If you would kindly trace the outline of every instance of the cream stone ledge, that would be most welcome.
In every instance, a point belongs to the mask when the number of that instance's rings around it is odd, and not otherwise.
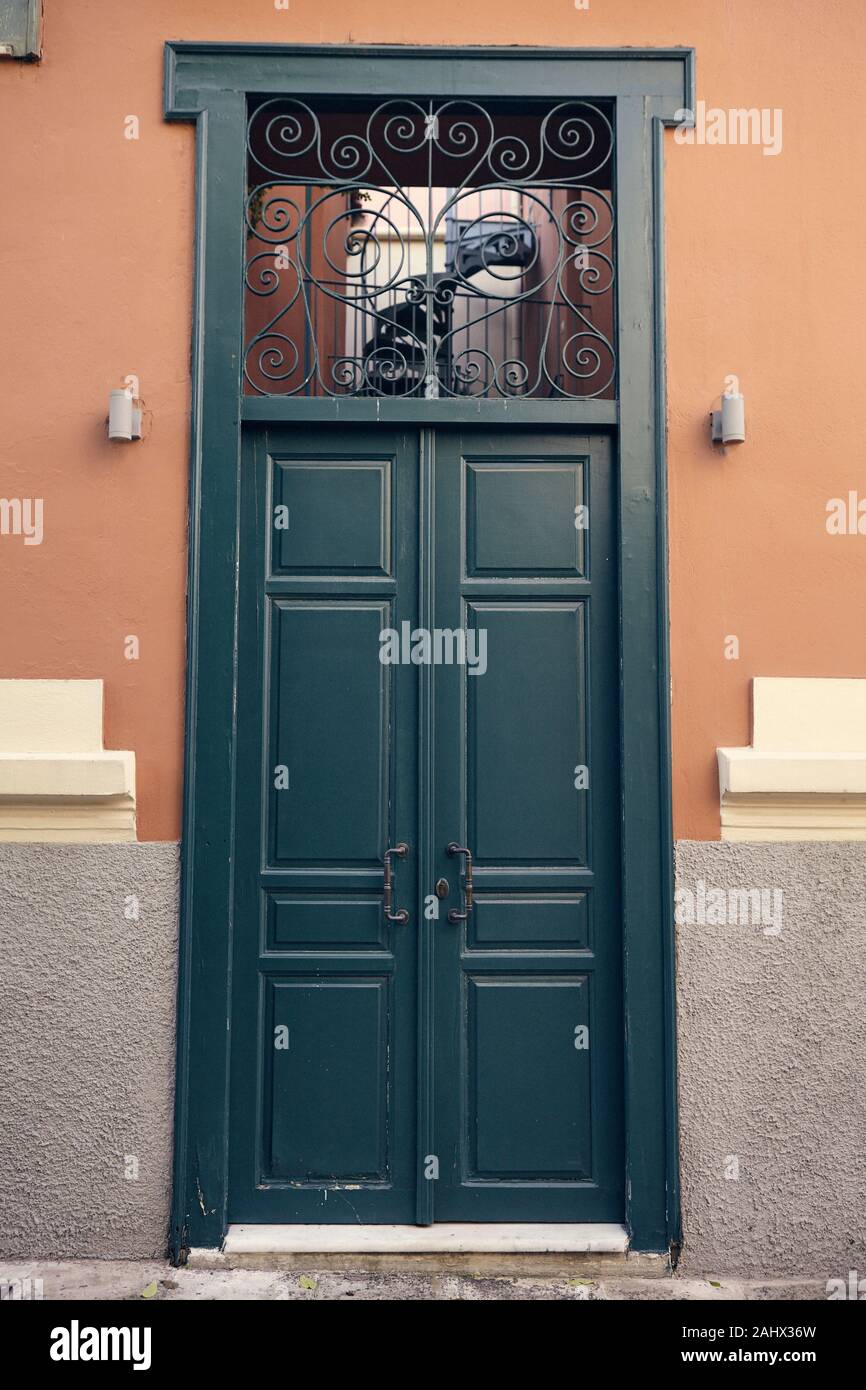
[[[753,683],[753,746],[717,749],[720,789],[722,840],[740,841],[866,840],[866,679],[756,678]]]
[[[102,726],[103,684],[101,680],[44,681],[0,680],[0,841],[95,842],[135,841],[135,755],[132,751],[104,750]]]

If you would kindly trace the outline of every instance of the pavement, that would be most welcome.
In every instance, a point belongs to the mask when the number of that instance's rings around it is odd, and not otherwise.
[[[822,1278],[741,1279],[728,1276],[687,1277],[671,1272],[629,1274],[621,1261],[612,1271],[540,1273],[492,1272],[488,1262],[474,1271],[469,1263],[463,1272],[429,1268],[415,1262],[409,1267],[335,1268],[331,1261],[326,1268],[315,1257],[290,1267],[258,1268],[230,1265],[217,1255],[204,1267],[188,1265],[179,1269],[161,1261],[62,1260],[58,1261],[0,1262],[0,1281],[3,1297],[35,1297],[41,1289],[43,1299],[113,1301],[137,1300],[376,1301],[546,1301],[566,1299],[588,1301],[692,1301],[827,1300],[826,1281]]]

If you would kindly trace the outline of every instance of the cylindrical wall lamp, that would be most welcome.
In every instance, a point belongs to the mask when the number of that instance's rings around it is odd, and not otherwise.
[[[108,433],[109,440],[127,442],[141,438],[141,409],[128,388],[111,390],[109,400]]]
[[[728,378],[733,381],[733,389],[728,389],[721,395],[721,409],[711,411],[711,436],[712,442],[726,445],[745,442],[745,420],[744,397],[738,388],[737,378]]]
[[[109,440],[122,441],[132,441],[132,421],[133,405],[132,399],[126,389],[115,389],[110,392],[109,405],[108,434]]]

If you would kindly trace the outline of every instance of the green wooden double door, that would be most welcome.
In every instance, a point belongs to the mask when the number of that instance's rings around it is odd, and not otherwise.
[[[607,438],[555,431],[294,426],[249,432],[243,452],[237,650],[238,668],[228,1216],[234,1222],[622,1221],[624,1216],[622,967],[617,608],[611,449]]]

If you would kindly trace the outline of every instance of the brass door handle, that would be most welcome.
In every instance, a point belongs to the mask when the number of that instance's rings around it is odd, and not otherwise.
[[[392,855],[403,859],[408,855],[409,847],[405,842],[398,842],[397,846],[387,848],[383,855],[384,873],[384,881],[383,898],[384,916],[387,921],[406,925],[409,921],[409,912],[405,909],[392,910],[393,904],[393,876]]]
[[[471,851],[455,842],[450,842],[446,848],[448,855],[452,857],[459,855],[464,856],[463,912],[453,908],[448,912],[448,921],[454,923],[468,920],[474,904],[473,893],[473,864]]]

